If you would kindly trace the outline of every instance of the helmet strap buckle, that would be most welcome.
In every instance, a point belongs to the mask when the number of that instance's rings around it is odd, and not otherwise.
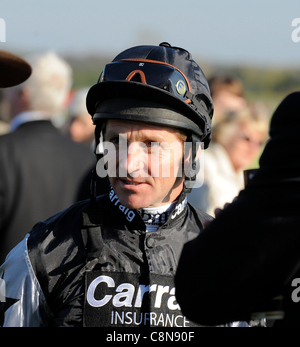
[[[197,163],[196,159],[197,153],[197,145],[200,141],[198,137],[196,136],[197,135],[191,134],[188,139],[192,144],[191,155],[191,159],[187,170],[186,171],[184,186],[184,189],[185,193],[190,193],[195,183],[197,172]]]

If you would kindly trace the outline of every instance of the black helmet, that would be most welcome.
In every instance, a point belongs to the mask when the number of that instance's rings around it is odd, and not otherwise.
[[[190,53],[181,48],[171,46],[167,43],[162,43],[158,46],[139,46],[128,49],[119,54],[111,63],[107,64],[101,74],[97,84],[91,87],[87,96],[87,111],[92,115],[94,124],[99,124],[108,119],[125,119],[165,125],[186,130],[197,136],[204,144],[204,149],[209,146],[211,131],[211,122],[213,114],[213,105],[206,77],[200,67],[192,58]]]

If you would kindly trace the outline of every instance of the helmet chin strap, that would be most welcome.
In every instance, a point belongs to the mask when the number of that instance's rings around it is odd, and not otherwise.
[[[188,138],[186,142],[188,142],[192,143],[191,154],[191,156],[188,168],[185,172],[185,176],[184,189],[185,193],[190,193],[195,183],[196,179],[197,172],[199,168],[197,168],[196,155],[197,157],[197,145],[200,141],[198,137],[196,135],[192,134],[188,137]]]
[[[95,209],[96,204],[97,190],[97,176],[96,167],[95,167],[92,172],[92,176],[90,184],[90,207],[91,209]],[[96,156],[97,160],[97,162],[100,160],[103,155],[102,153],[97,153],[97,149],[100,143],[100,138],[103,124],[98,124],[95,128],[95,145],[94,152]]]

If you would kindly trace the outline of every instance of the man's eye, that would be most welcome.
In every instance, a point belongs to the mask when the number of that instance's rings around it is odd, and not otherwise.
[[[111,139],[108,141],[116,145],[119,144],[119,137],[115,137]]]
[[[157,148],[161,145],[157,142],[151,142],[150,145],[152,148]]]

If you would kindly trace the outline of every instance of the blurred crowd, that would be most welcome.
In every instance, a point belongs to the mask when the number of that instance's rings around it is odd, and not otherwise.
[[[271,112],[266,105],[259,103],[251,103],[246,99],[244,88],[242,81],[235,77],[223,75],[217,75],[212,77],[208,80],[214,105],[214,113],[212,125],[212,141],[209,147],[205,152],[204,157],[200,171],[203,170],[202,174],[197,175],[197,186],[200,188],[194,188],[188,197],[190,203],[213,216],[216,208],[223,208],[225,204],[231,202],[244,187],[244,170],[251,168],[256,168],[258,159],[268,138],[268,128]]]
[[[24,82],[11,88],[1,89],[0,126],[0,263],[3,262],[8,252],[22,240],[26,234],[37,222],[42,221],[67,208],[76,202],[90,197],[90,184],[93,170],[96,164],[96,159],[93,150],[93,140],[94,126],[85,106],[87,88],[72,91],[73,80],[71,67],[64,59],[53,52],[47,52],[24,57],[32,68],[32,75]],[[108,181],[99,179],[97,192],[100,194],[108,189]]]
[[[78,201],[89,197],[91,172],[95,165],[94,146],[94,126],[86,109],[86,98],[88,87],[76,90],[72,89],[72,68],[66,61],[53,52],[25,57],[32,67],[32,75],[26,82],[14,87],[0,90],[0,264],[11,249],[19,242],[37,221],[43,220]],[[189,201],[195,206],[214,216],[214,209],[232,201],[244,187],[243,170],[254,166],[268,138],[269,110],[260,104],[251,103],[246,99],[242,81],[233,76],[211,76],[209,81],[214,107],[212,143],[204,155],[204,162],[201,167],[204,172],[204,181],[201,187],[192,190],[188,197]],[[104,192],[108,186],[108,181],[102,180],[98,186],[98,192]]]

